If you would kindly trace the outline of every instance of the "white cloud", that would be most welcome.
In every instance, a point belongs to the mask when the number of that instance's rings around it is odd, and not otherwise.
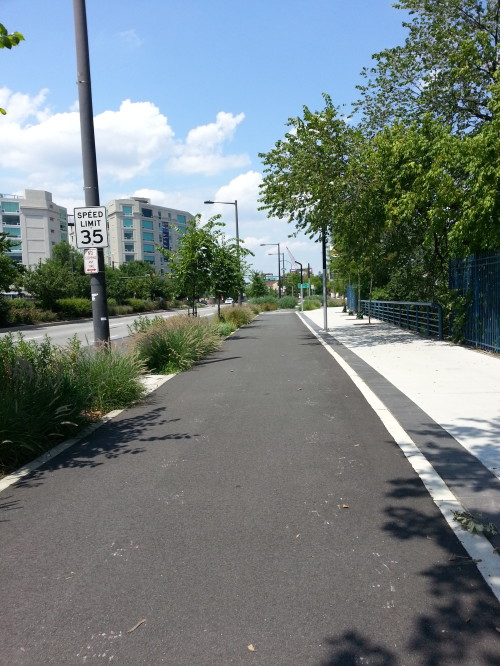
[[[167,170],[191,174],[197,173],[207,175],[214,175],[226,169],[242,168],[250,164],[250,158],[245,154],[235,154],[223,155],[223,144],[231,140],[237,127],[244,120],[245,116],[242,112],[236,116],[231,113],[218,112],[215,122],[199,126],[189,131],[185,141],[177,145],[177,154],[170,159],[167,165]]]
[[[244,114],[218,113],[215,121],[190,130],[185,140],[177,140],[166,116],[151,102],[134,102],[129,99],[123,101],[118,110],[107,110],[97,115],[94,120],[99,177],[121,182],[131,181],[138,175],[150,175],[152,170],[168,162],[168,169],[179,174],[193,174],[214,175],[226,169],[245,167],[250,161],[247,155],[223,154],[224,144],[231,140],[237,127],[244,118]],[[12,187],[15,181],[22,181],[25,187],[41,188],[42,184],[56,195],[61,183],[75,181],[81,178],[82,169],[80,123],[77,102],[66,112],[53,113],[46,103],[49,91],[45,89],[32,96],[0,88],[0,106],[8,109],[8,114],[0,124],[0,140],[4,165],[8,165],[8,169],[0,169],[4,186]]]
[[[143,41],[138,35],[135,29],[128,29],[130,30],[123,31],[118,34],[119,39],[127,45],[131,47],[136,48],[142,45]]]
[[[108,175],[118,180],[130,180],[138,174],[146,172],[153,162],[163,157],[166,151],[172,151],[174,134],[166,118],[155,105],[149,102],[134,102],[126,100],[121,103],[119,111],[105,111],[94,118],[99,171],[103,175]]]

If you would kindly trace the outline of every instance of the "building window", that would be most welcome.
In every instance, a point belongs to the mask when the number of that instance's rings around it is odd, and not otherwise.
[[[22,241],[18,242],[11,243],[10,250],[10,252],[14,252],[19,251],[22,247]]]
[[[135,261],[135,255],[133,254],[125,254],[125,262],[128,262]]]
[[[151,209],[143,208],[141,208],[141,213],[142,217],[152,218],[153,217],[153,213]]]
[[[154,240],[154,234],[150,232],[144,232],[143,231],[142,236],[143,241],[149,242],[153,242]]]
[[[161,221],[161,211],[158,211],[158,217]]]
[[[4,228],[4,233],[8,234],[9,237],[20,237],[21,235],[21,231],[20,227],[15,227],[17,228]]]
[[[147,263],[154,264],[155,262],[155,258],[153,257],[146,256],[145,258],[144,256],[144,261],[149,262]]]
[[[12,215],[4,215],[2,216],[2,220],[4,225],[20,225],[20,216],[18,215],[14,215],[10,214]]]
[[[1,206],[1,211],[5,213],[19,213],[19,203],[12,202],[2,201]]]
[[[133,230],[131,231],[124,231],[124,240],[133,240],[134,238],[134,234]]]
[[[143,220],[142,219],[141,225],[143,229],[147,229],[152,230],[153,228],[153,221]]]
[[[122,211],[123,215],[132,215],[132,206],[128,205],[122,205]]]
[[[185,224],[186,222],[186,217],[187,216],[178,214],[177,217],[177,222],[181,224]]]
[[[127,252],[134,252],[135,250],[135,245],[132,241],[132,243],[125,243],[124,246],[124,251]]]
[[[150,253],[154,253],[154,245],[152,244],[147,244],[145,243],[144,242],[143,247],[144,252]]]
[[[126,227],[132,227],[133,225],[133,219],[131,218],[123,218],[123,226]]]

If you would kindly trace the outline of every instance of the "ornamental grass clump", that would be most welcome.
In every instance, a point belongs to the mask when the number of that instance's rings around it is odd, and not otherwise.
[[[243,306],[237,306],[239,307],[226,308],[221,311],[220,317],[223,321],[230,322],[237,328],[251,323],[255,316],[253,312],[249,307]]]
[[[0,473],[7,473],[35,458],[72,435],[107,411],[129,405],[143,394],[144,389],[138,378],[143,367],[137,357],[105,349],[94,351],[81,348],[81,344],[74,338],[66,349],[59,348],[47,338],[40,343],[24,340],[20,334],[16,340],[11,334],[0,340],[0,384],[2,388],[2,399],[0,403]]]
[[[298,300],[294,297],[289,295],[281,297],[278,302],[280,310],[281,309],[291,309],[295,308],[298,303]]]
[[[164,319],[158,318],[151,326],[134,336],[131,343],[141,360],[150,371],[158,373],[176,373],[190,368],[194,363],[217,349],[221,343],[221,339],[214,327],[206,320],[184,315],[180,315]]]
[[[250,299],[250,303],[259,307],[261,312],[268,311],[273,311],[278,309],[278,299],[274,296],[268,295],[270,296],[255,297]]]

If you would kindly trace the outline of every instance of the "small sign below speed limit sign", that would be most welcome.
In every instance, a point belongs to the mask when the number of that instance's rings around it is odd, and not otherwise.
[[[74,208],[74,218],[76,241],[77,248],[103,248],[109,245],[108,239],[106,215],[106,208],[103,206]]]

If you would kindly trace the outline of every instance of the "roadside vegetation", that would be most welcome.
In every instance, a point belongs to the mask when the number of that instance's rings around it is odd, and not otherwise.
[[[400,0],[394,6],[401,11],[406,37],[402,45],[391,45],[372,56],[372,61],[363,71],[358,100],[354,100],[350,114],[325,93],[323,109],[314,111],[304,106],[302,115],[289,118],[284,134],[268,152],[260,154],[265,169],[259,202],[270,218],[285,219],[312,238],[331,239],[329,270],[332,277],[332,292],[344,294],[348,284],[366,299],[439,302],[456,328],[466,300],[473,292],[473,287],[450,288],[450,265],[465,266],[469,257],[500,254],[499,195],[500,163],[499,139],[500,119],[499,37],[500,17],[498,2],[491,0],[427,0]],[[496,302],[494,277],[489,298]]]
[[[21,334],[10,334],[0,339],[0,384],[2,388],[2,399],[0,403],[0,475],[8,473],[32,460],[62,441],[76,434],[111,410],[125,408],[143,397],[144,387],[141,377],[147,372],[161,374],[177,373],[186,370],[221,346],[223,340],[239,327],[250,324],[257,312],[248,306],[238,307],[223,308],[220,318],[211,319],[180,315],[164,319],[160,316],[151,319],[141,316],[128,328],[132,338],[124,348],[85,349],[75,337],[66,348],[57,347],[46,337],[42,342],[26,341]]]
[[[94,351],[82,348],[76,338],[64,350],[55,345],[47,338],[40,343],[24,340],[22,335],[14,336],[10,334],[0,339],[0,381],[2,388],[2,399],[0,403],[0,472],[8,472],[40,455],[48,449],[79,431],[88,424],[111,410],[125,407],[141,397],[144,390],[139,379],[144,367],[137,354],[114,350],[110,352],[104,349]]]

